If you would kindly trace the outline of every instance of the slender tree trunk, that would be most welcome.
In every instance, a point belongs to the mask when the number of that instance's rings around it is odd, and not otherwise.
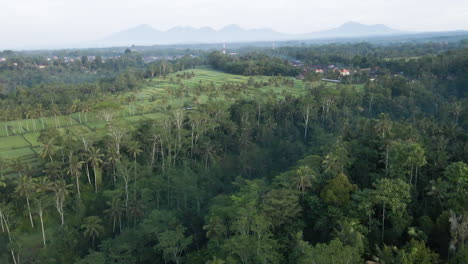
[[[91,181],[90,177],[89,166],[87,162],[86,163],[86,172],[89,183],[90,184],[92,184]]]
[[[34,224],[33,222],[30,206],[29,199],[30,198],[26,197],[28,210],[29,214],[30,221],[31,223],[31,227],[34,228]]]
[[[417,186],[418,176],[418,166],[416,166],[415,171],[415,188]]]
[[[136,202],[136,195],[137,197],[136,193],[137,177],[137,163],[136,156],[135,154],[134,161],[134,199]]]
[[[80,199],[80,193],[79,178],[79,174],[77,174],[75,175],[76,179],[77,193],[77,194]]]
[[[162,141],[162,139],[160,143],[161,149],[162,165],[162,171],[164,175],[165,172],[165,159],[163,147]]]
[[[385,165],[385,175],[387,178],[388,174],[388,169],[389,165],[388,167],[389,159],[389,148],[387,144],[386,148]]]
[[[0,223],[2,231],[3,232],[5,232],[4,224],[2,211],[0,209]]]
[[[11,239],[11,235],[8,222],[4,215],[3,214],[2,212],[0,216],[2,219],[2,223],[6,224],[5,225],[5,229],[6,229],[9,241],[9,242],[13,241]],[[3,226],[2,227],[3,229]]]
[[[381,241],[383,245],[384,241],[384,234],[385,218],[385,211],[386,213],[385,207],[386,205],[384,201],[383,205],[382,222],[382,228]]]
[[[18,262],[16,260],[15,255],[13,249],[10,249],[14,264],[18,264]]]
[[[150,165],[151,169],[153,168],[154,160],[155,160],[156,146],[157,143],[156,140],[153,142],[152,151],[151,160]]]
[[[305,124],[304,139],[306,142],[307,138],[308,127],[309,119],[309,107],[307,107],[306,113]]]
[[[128,187],[128,176],[124,176],[125,188],[126,197],[125,202],[125,208],[126,214],[128,217],[128,202],[129,198]]]
[[[39,210],[39,214],[41,223],[41,227],[43,240],[44,247],[46,247],[46,243],[45,232],[44,227],[43,216],[43,212],[42,210],[43,209]]]

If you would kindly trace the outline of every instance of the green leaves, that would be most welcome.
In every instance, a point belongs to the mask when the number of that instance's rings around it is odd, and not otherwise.
[[[320,195],[320,196],[324,201],[325,203],[336,206],[344,206],[350,201],[351,193],[357,190],[357,185],[350,183],[348,178],[345,174],[339,173],[336,177],[329,181],[324,187]]]
[[[401,180],[399,179],[392,179],[384,178],[378,180],[373,184],[375,188],[375,201],[382,204],[386,204],[395,214],[402,214],[406,209],[407,204],[410,199],[410,186]]]

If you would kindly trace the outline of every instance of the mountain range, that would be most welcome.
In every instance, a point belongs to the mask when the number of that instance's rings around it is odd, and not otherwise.
[[[306,39],[335,38],[366,37],[404,34],[408,32],[398,30],[390,28],[382,24],[370,25],[366,25],[355,22],[348,22],[338,27],[327,30],[303,34],[289,34],[278,32],[272,29],[267,28],[251,29],[244,29],[236,25],[229,25],[218,30],[208,27],[197,28],[191,27],[175,27],[166,31],[157,30],[148,25],[141,25],[111,35],[101,40],[96,41],[93,45],[100,46],[117,46],[142,45],[190,44],[232,42],[246,42],[269,41],[299,40]]]

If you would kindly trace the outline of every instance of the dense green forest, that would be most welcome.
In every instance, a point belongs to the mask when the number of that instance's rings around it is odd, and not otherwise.
[[[0,155],[0,263],[75,263],[79,264],[138,263],[251,264],[255,263],[356,264],[371,261],[382,264],[468,263],[468,111],[468,49],[463,41],[455,45],[427,43],[406,45],[334,44],[294,47],[242,49],[235,54],[224,54],[218,51],[185,51],[176,58],[144,62],[141,53],[128,49],[115,58],[86,60],[92,51],[74,54],[80,59],[73,62],[47,61],[48,53],[26,54],[0,53],[8,58],[0,67],[0,129],[7,131],[0,141],[9,144],[29,133],[38,135],[33,161],[20,157],[11,158]],[[135,113],[120,119],[110,114],[120,111],[124,104],[130,107],[154,105],[156,118],[137,118]],[[86,124],[85,117],[99,111],[102,126],[91,127],[87,132],[58,124],[60,117],[67,116],[77,125]],[[41,120],[35,128],[12,129],[20,120]],[[342,77],[338,71],[345,68],[353,73]],[[337,80],[333,84],[320,79],[330,76]],[[46,117],[56,119],[49,125],[43,125]],[[147,98],[139,95],[142,90],[152,92]],[[313,72],[326,67],[326,73]]]

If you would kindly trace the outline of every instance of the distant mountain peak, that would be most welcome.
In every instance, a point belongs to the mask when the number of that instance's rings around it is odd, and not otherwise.
[[[383,24],[378,24],[368,25],[353,21],[350,21],[345,23],[338,27],[328,30],[318,32],[314,33],[315,37],[334,37],[332,38],[341,37],[356,37],[371,36],[386,35],[399,34],[403,33],[403,32],[389,27]]]
[[[149,29],[147,28],[153,29],[150,25],[146,24],[141,24],[133,28],[138,28]]]
[[[349,21],[344,23],[339,27],[350,26],[357,26],[355,25],[360,26],[364,26],[364,24],[354,21]]]
[[[244,30],[241,27],[236,24],[229,24],[231,25],[227,25],[220,29],[220,31],[235,31]]]
[[[353,21],[349,21],[338,27],[328,30],[298,35],[281,33],[269,28],[265,28],[245,29],[236,24],[227,25],[218,30],[208,27],[195,28],[188,26],[177,26],[165,31],[160,31],[147,24],[142,24],[137,26],[114,34],[105,39],[100,42],[102,46],[125,46],[133,44],[140,45],[173,44],[206,43],[233,42],[281,41],[281,40],[304,39],[333,38],[344,38],[363,37],[387,35],[398,34],[402,34],[403,32],[388,27],[382,24],[368,25]]]

